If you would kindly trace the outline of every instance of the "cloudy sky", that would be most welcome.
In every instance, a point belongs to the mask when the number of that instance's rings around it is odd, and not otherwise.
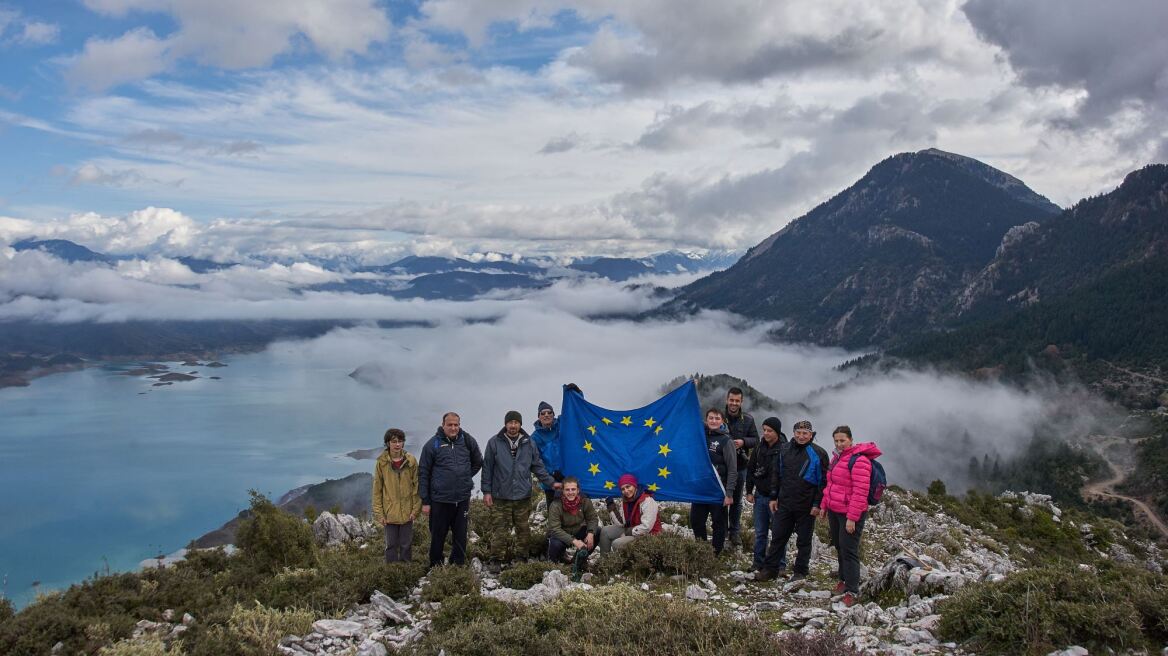
[[[1102,5],[1091,0],[893,0],[865,3],[840,1],[524,0],[283,0],[279,3],[226,0],[0,0],[0,241],[29,236],[73,238],[97,249],[232,258],[244,253],[325,255],[356,252],[373,261],[409,253],[640,254],[672,248],[746,248],[859,178],[872,164],[893,153],[936,147],[975,157],[1017,176],[1060,205],[1110,189],[1131,169],[1168,158],[1168,2],[1137,0]]]

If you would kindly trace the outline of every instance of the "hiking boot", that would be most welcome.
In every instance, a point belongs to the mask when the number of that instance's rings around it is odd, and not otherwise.
[[[741,536],[739,531],[731,531],[729,537],[729,541],[732,546],[738,547],[742,546]]]
[[[787,581],[792,582],[802,581],[807,579],[807,574],[795,572],[790,577]]]
[[[845,607],[849,608],[856,604],[857,602],[856,596],[850,592],[846,592],[841,601]]]
[[[846,590],[846,583],[842,581],[838,581],[833,589],[832,594],[835,595],[843,594]]]
[[[757,582],[764,582],[774,580],[778,574],[773,570],[763,568],[754,573],[754,580]]]

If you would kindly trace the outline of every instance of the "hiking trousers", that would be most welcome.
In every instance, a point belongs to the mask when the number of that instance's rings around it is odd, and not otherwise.
[[[772,515],[773,540],[765,560],[765,569],[777,572],[781,566],[781,561],[785,559],[786,546],[792,534],[796,535],[797,556],[792,570],[796,574],[808,575],[815,516],[810,515],[810,507],[793,509],[785,508],[781,505]]]
[[[836,545],[840,580],[845,583],[845,591],[858,595],[859,591],[860,566],[859,549],[863,529],[868,512],[863,513],[856,523],[854,534],[847,534],[846,527],[847,518],[846,514],[828,511],[829,528],[832,543]]]
[[[712,516],[713,530],[712,542],[715,554],[720,554],[723,549],[728,530],[728,508],[721,503],[715,504],[693,503],[690,509],[690,523],[696,539],[707,541],[706,520]]]
[[[530,528],[531,502],[530,498],[511,500],[495,498],[489,514],[490,520],[490,550],[492,559],[504,561],[515,555],[526,557],[530,542]],[[517,554],[512,554],[510,547],[510,533],[514,530]]]
[[[402,524],[388,524],[384,525],[386,546],[384,551],[385,562],[409,561],[412,557],[413,521]]]
[[[431,534],[431,541],[429,553],[430,567],[441,565],[443,561],[443,554],[447,533],[451,534],[452,549],[449,558],[450,564],[463,565],[466,561],[466,551],[468,531],[470,498],[457,503],[432,502],[429,520]]]

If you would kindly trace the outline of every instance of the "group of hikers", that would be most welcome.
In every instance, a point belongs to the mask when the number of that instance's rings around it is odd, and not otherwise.
[[[618,477],[619,498],[605,500],[612,522],[602,527],[598,511],[575,477],[548,470],[544,462],[559,462],[559,422],[551,405],[541,401],[532,433],[525,431],[521,414],[513,409],[505,414],[502,428],[480,449],[477,440],[463,429],[457,412],[446,412],[436,433],[421,447],[420,460],[405,451],[405,432],[393,427],[384,433],[386,449],[378,458],[373,481],[373,517],[385,527],[386,562],[410,560],[414,520],[426,514],[430,531],[429,566],[442,565],[448,533],[452,544],[448,563],[465,565],[473,477],[481,472],[480,485],[489,519],[481,530],[489,540],[492,563],[505,560],[512,537],[523,551],[530,542],[533,475],[547,498],[546,557],[554,562],[573,563],[573,578],[579,580],[591,552],[619,550],[638,538],[662,532],[658,502],[631,472]],[[787,576],[787,543],[794,533],[797,549],[789,580],[798,581],[808,576],[814,525],[822,516],[829,524],[830,545],[837,549],[839,580],[833,591],[847,607],[855,603],[859,593],[859,545],[870,504],[878,501],[875,482],[883,482],[883,470],[874,460],[882,454],[874,443],[856,443],[846,424],[832,430],[833,454],[817,444],[811,421],[798,421],[789,440],[776,416],[763,420],[761,436],[753,417],[742,409],[743,391],[736,387],[728,389],[724,408],[710,407],[703,415],[708,456],[726,494],[720,503],[692,503],[689,522],[696,539],[707,541],[707,520],[712,520],[712,547],[720,555],[728,540],[740,548],[742,500],[753,505],[754,528],[753,567],[756,582]],[[579,394],[577,385],[566,386]]]

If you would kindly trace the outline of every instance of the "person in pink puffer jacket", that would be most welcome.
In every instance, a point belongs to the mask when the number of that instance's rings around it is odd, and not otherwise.
[[[840,581],[834,589],[837,594],[844,593],[843,602],[848,607],[854,604],[859,592],[859,544],[868,509],[868,495],[872,469],[872,460],[882,454],[874,443],[854,443],[850,427],[843,425],[833,430],[833,440],[838,454],[832,461],[827,474],[827,485],[822,496],[821,509],[827,512],[831,542],[837,549]],[[854,456],[856,461],[849,467]]]

